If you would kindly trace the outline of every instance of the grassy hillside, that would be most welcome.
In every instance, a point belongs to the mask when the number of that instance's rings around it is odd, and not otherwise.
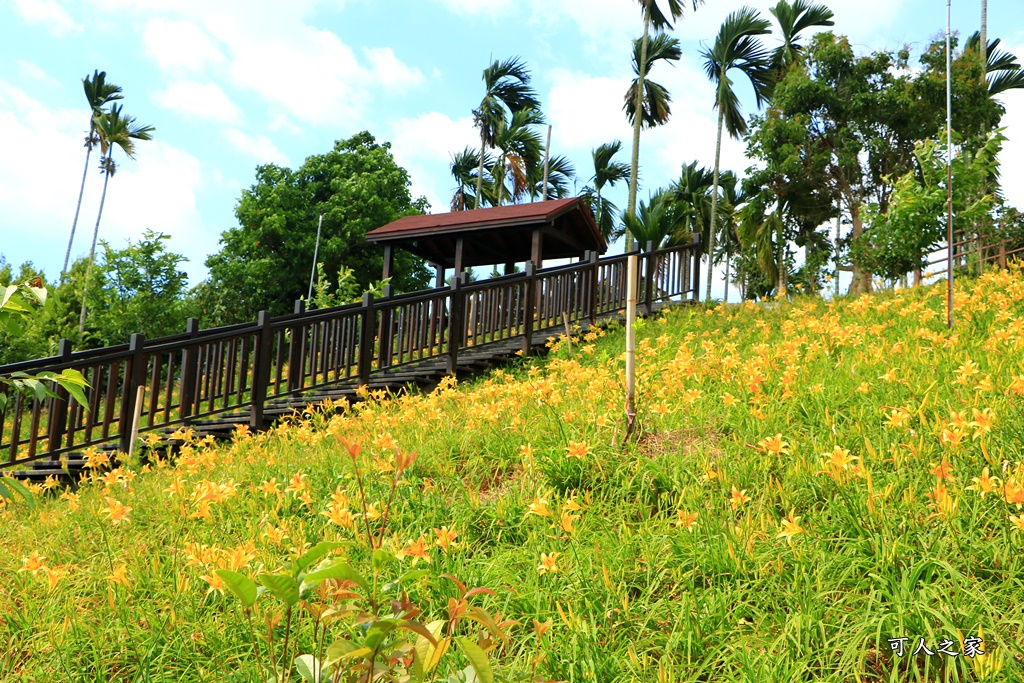
[[[334,642],[335,680],[364,680],[370,657],[399,681],[441,653],[427,680],[491,680],[526,681],[1024,681],[1022,612],[1024,597],[1024,277],[1019,269],[964,283],[957,291],[957,332],[946,332],[942,286],[829,302],[803,298],[774,308],[750,305],[678,309],[642,323],[638,332],[640,438],[623,449],[622,332],[588,334],[569,347],[559,340],[548,359],[531,359],[464,387],[447,383],[428,396],[374,397],[341,415],[315,411],[263,435],[238,434],[232,445],[192,444],[172,462],[102,469],[76,493],[49,494],[34,512],[17,503],[0,511],[0,681],[257,681],[270,659],[267,620],[273,621],[274,662],[281,671],[284,646],[302,655]],[[248,615],[218,569],[232,570],[272,586]],[[319,566],[330,576],[288,614],[288,573],[309,573]],[[335,542],[289,568],[284,565],[324,541]],[[923,637],[926,647],[960,654],[913,655]],[[967,657],[963,640],[975,638],[984,654]],[[290,680],[312,679],[303,658]],[[907,638],[903,657],[892,651],[889,638]],[[426,624],[438,647],[405,621]]]

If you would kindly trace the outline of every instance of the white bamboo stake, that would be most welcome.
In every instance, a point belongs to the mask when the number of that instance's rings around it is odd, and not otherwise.
[[[638,262],[638,257],[636,253],[632,253],[628,256],[627,264],[626,335],[626,405],[627,423],[626,440],[631,434],[636,414],[635,405],[635,334],[634,323],[636,316],[636,289]]]
[[[130,461],[134,453],[138,434],[139,422],[141,417],[142,407],[145,395],[145,386],[138,386],[131,430],[131,439],[129,447],[128,457]]]

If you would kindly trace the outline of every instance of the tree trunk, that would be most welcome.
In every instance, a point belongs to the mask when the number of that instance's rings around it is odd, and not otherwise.
[[[727,257],[726,263],[725,280],[725,286],[724,301],[727,305],[728,301],[728,295],[731,261],[731,251],[728,251],[726,255]]]
[[[73,222],[60,279],[63,282],[68,266],[73,242],[79,217],[81,205],[84,193],[84,189],[93,143],[94,128],[92,123],[90,123],[89,142],[87,145],[87,152],[80,190]]]
[[[716,244],[717,214],[717,208],[720,177],[720,158],[724,118],[724,110],[719,106],[718,129],[714,170],[713,177],[713,188],[708,247],[708,267],[706,291],[706,300],[711,301],[711,290],[714,266],[714,252]]]
[[[627,209],[628,215],[635,215],[636,211],[640,134],[643,120],[642,111],[645,78],[646,62],[649,40],[650,19],[649,14],[645,13],[644,32],[641,45],[641,57],[638,70],[638,89],[634,115],[633,130],[633,140]],[[627,231],[626,236],[625,251],[630,253],[635,247],[634,237]]]
[[[105,198],[110,175],[109,164],[113,149],[112,144],[107,157],[108,161],[108,167],[104,174],[104,184],[96,223],[83,287],[79,326],[79,335],[84,333],[87,305],[86,305],[90,282],[91,274],[93,267],[99,227],[105,202]]]
[[[869,272],[854,260],[853,265],[853,279],[849,291],[852,294],[859,294],[870,293],[872,290],[872,273]],[[862,221],[859,201],[853,201],[849,203],[852,222],[852,237],[855,242],[863,233],[863,225]]]
[[[475,209],[480,209],[482,188],[484,165],[485,151],[486,144],[483,127],[483,122],[481,122],[481,141],[480,158],[478,170],[478,175],[476,187]]]
[[[981,11],[980,44],[980,52],[982,64],[987,64],[987,0],[981,0]],[[981,79],[985,79],[984,73]]]

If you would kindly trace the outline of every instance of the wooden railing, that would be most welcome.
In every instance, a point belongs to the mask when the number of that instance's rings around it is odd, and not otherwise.
[[[602,259],[590,252],[578,263],[536,271],[530,262],[525,272],[469,284],[463,275],[447,287],[393,296],[388,288],[383,299],[367,294],[360,303],[308,312],[298,301],[293,314],[274,318],[262,311],[256,322],[201,330],[196,319],[189,319],[185,334],[151,340],[134,333],[127,344],[73,353],[71,342],[62,339],[57,356],[0,367],[0,377],[16,372],[79,370],[88,382],[87,408],[70,401],[63,390],[45,401],[14,392],[0,415],[0,470],[105,444],[128,452],[135,412],[140,414],[139,433],[191,423],[199,419],[245,413],[252,428],[262,427],[270,401],[349,380],[364,386],[386,371],[432,359],[442,362],[449,374],[457,369],[459,353],[473,347],[512,341],[529,353],[535,332],[563,329],[565,318],[571,324],[590,322],[626,308],[626,255]],[[701,251],[697,238],[692,244],[641,253],[637,303],[648,314],[659,302],[696,300]]]
[[[996,264],[1000,269],[1005,269],[1009,260],[1013,258],[1024,258],[1024,247],[1020,243],[1004,239],[995,239],[987,241],[983,238],[956,233],[953,246],[956,251],[953,257],[955,267],[962,263],[973,262],[983,267],[990,264]],[[948,256],[944,250],[942,256],[927,263],[925,267],[948,263]]]

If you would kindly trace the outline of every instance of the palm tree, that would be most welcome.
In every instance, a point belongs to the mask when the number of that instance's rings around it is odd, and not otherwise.
[[[988,81],[990,97],[994,97],[1009,90],[1024,88],[1024,71],[1014,54],[998,49],[1001,40],[997,38],[989,42],[983,56],[986,61],[985,73]],[[970,36],[965,44],[965,51],[978,51],[981,45],[980,33],[976,32]]]
[[[591,151],[594,165],[594,174],[591,179],[596,199],[592,204],[594,210],[595,218],[601,233],[607,240],[611,238],[614,231],[614,219],[618,209],[610,200],[602,196],[602,191],[606,186],[612,189],[618,182],[629,179],[629,166],[623,162],[614,161],[614,157],[621,151],[622,143],[618,140],[603,144]]]
[[[63,281],[67,270],[80,211],[91,153],[92,149],[100,142],[96,132],[95,117],[103,113],[103,107],[113,101],[122,99],[121,90],[119,86],[106,82],[106,73],[95,70],[93,76],[84,78],[82,82],[84,91],[90,108],[90,116],[89,131],[85,139],[85,146],[87,152],[81,185],[70,235],[60,279]]]
[[[749,79],[754,90],[757,106],[761,106],[766,100],[773,82],[770,58],[757,36],[770,33],[768,21],[761,18],[756,10],[746,6],[730,14],[722,25],[712,48],[702,50],[705,72],[716,88],[714,108],[718,110],[718,126],[708,250],[709,264],[707,279],[706,298],[710,300],[713,275],[711,263],[715,249],[717,198],[720,179],[720,160],[723,124],[731,137],[738,138],[746,133],[747,127],[729,72],[737,69]]]
[[[499,152],[490,173],[495,187],[496,195],[496,205],[501,205],[507,197],[512,203],[518,202],[531,193],[531,175],[535,175],[538,169],[542,172],[544,145],[540,132],[535,127],[545,122],[542,112],[535,108],[525,108],[513,112],[510,120],[499,118],[493,140],[493,145]]]
[[[635,119],[638,101],[640,102],[642,115],[641,127],[647,129],[666,124],[671,115],[671,97],[666,88],[646,78],[643,81],[644,95],[638,99],[637,92],[640,87],[639,66],[642,46],[639,40],[634,40],[634,49],[633,70],[636,75],[625,95],[623,108],[631,124],[635,124]],[[651,38],[643,73],[649,74],[654,65],[660,61],[669,62],[678,61],[682,55],[679,40],[666,34],[657,34]]]
[[[720,181],[724,205],[719,213],[722,220],[719,239],[719,252],[716,256],[716,262],[720,262],[723,254],[725,258],[725,303],[728,303],[728,296],[732,257],[740,252],[742,248],[737,229],[737,209],[746,202],[746,197],[734,173],[727,171],[722,173]]]
[[[783,43],[772,51],[772,66],[778,82],[792,64],[802,62],[803,46],[798,42],[801,32],[812,27],[834,26],[833,13],[828,7],[805,0],[795,0],[791,3],[786,0],[779,0],[778,4],[768,10],[777,20]]]
[[[512,58],[502,62],[496,61],[483,72],[486,91],[478,109],[473,111],[475,123],[480,129],[482,154],[478,166],[476,194],[474,208],[479,208],[483,189],[484,157],[488,149],[494,149],[497,133],[505,122],[507,114],[513,114],[524,109],[539,109],[540,103],[535,91],[529,86],[530,74],[524,63],[518,58]]]
[[[704,243],[708,242],[708,231],[710,227],[710,219],[711,203],[710,196],[713,185],[713,171],[704,167],[697,167],[698,161],[694,161],[682,167],[682,173],[680,179],[672,184],[671,189],[674,201],[684,207],[690,231],[700,234]]]
[[[84,332],[87,298],[101,218],[104,207],[109,178],[116,173],[117,165],[112,156],[114,148],[119,147],[129,159],[135,159],[135,140],[147,141],[152,139],[153,127],[137,124],[133,117],[122,115],[122,106],[113,104],[109,112],[101,113],[94,118],[94,122],[101,146],[101,170],[104,174],[104,184],[87,267],[83,291],[79,327],[79,334]]]
[[[652,243],[654,249],[664,248],[685,241],[688,237],[686,208],[675,202],[669,191],[660,190],[651,197],[648,203],[640,202],[636,214],[624,214],[623,218],[626,230],[637,242],[640,249],[645,251],[647,243]]]
[[[633,112],[643,110],[642,98],[646,92],[645,82],[648,71],[648,54],[650,39],[650,32],[652,28],[659,33],[672,28],[672,22],[679,20],[684,14],[684,0],[661,0],[661,4],[668,8],[667,14],[660,8],[658,0],[637,0],[642,9],[644,21],[644,32],[640,44],[639,59],[634,49],[634,63],[637,67],[637,86],[635,90],[635,101]],[[632,117],[633,128],[632,155],[630,169],[627,214],[634,214],[636,210],[636,200],[639,160],[639,148],[640,134],[643,117]],[[705,0],[689,0],[694,12]],[[631,237],[627,234],[626,250],[631,251],[633,246]]]
[[[530,188],[529,192],[531,199],[541,198],[541,200],[567,198],[570,194],[569,182],[574,179],[576,174],[575,169],[571,161],[562,154],[549,159],[548,167],[549,173],[545,196],[543,173],[543,165],[537,165],[529,175],[528,179]]]
[[[478,150],[467,146],[464,150],[452,156],[450,168],[453,178],[458,182],[451,201],[451,211],[457,211],[468,210],[476,204],[475,198],[476,176],[480,160],[480,154]],[[485,167],[489,169],[493,164],[493,158],[489,155],[485,155]]]

